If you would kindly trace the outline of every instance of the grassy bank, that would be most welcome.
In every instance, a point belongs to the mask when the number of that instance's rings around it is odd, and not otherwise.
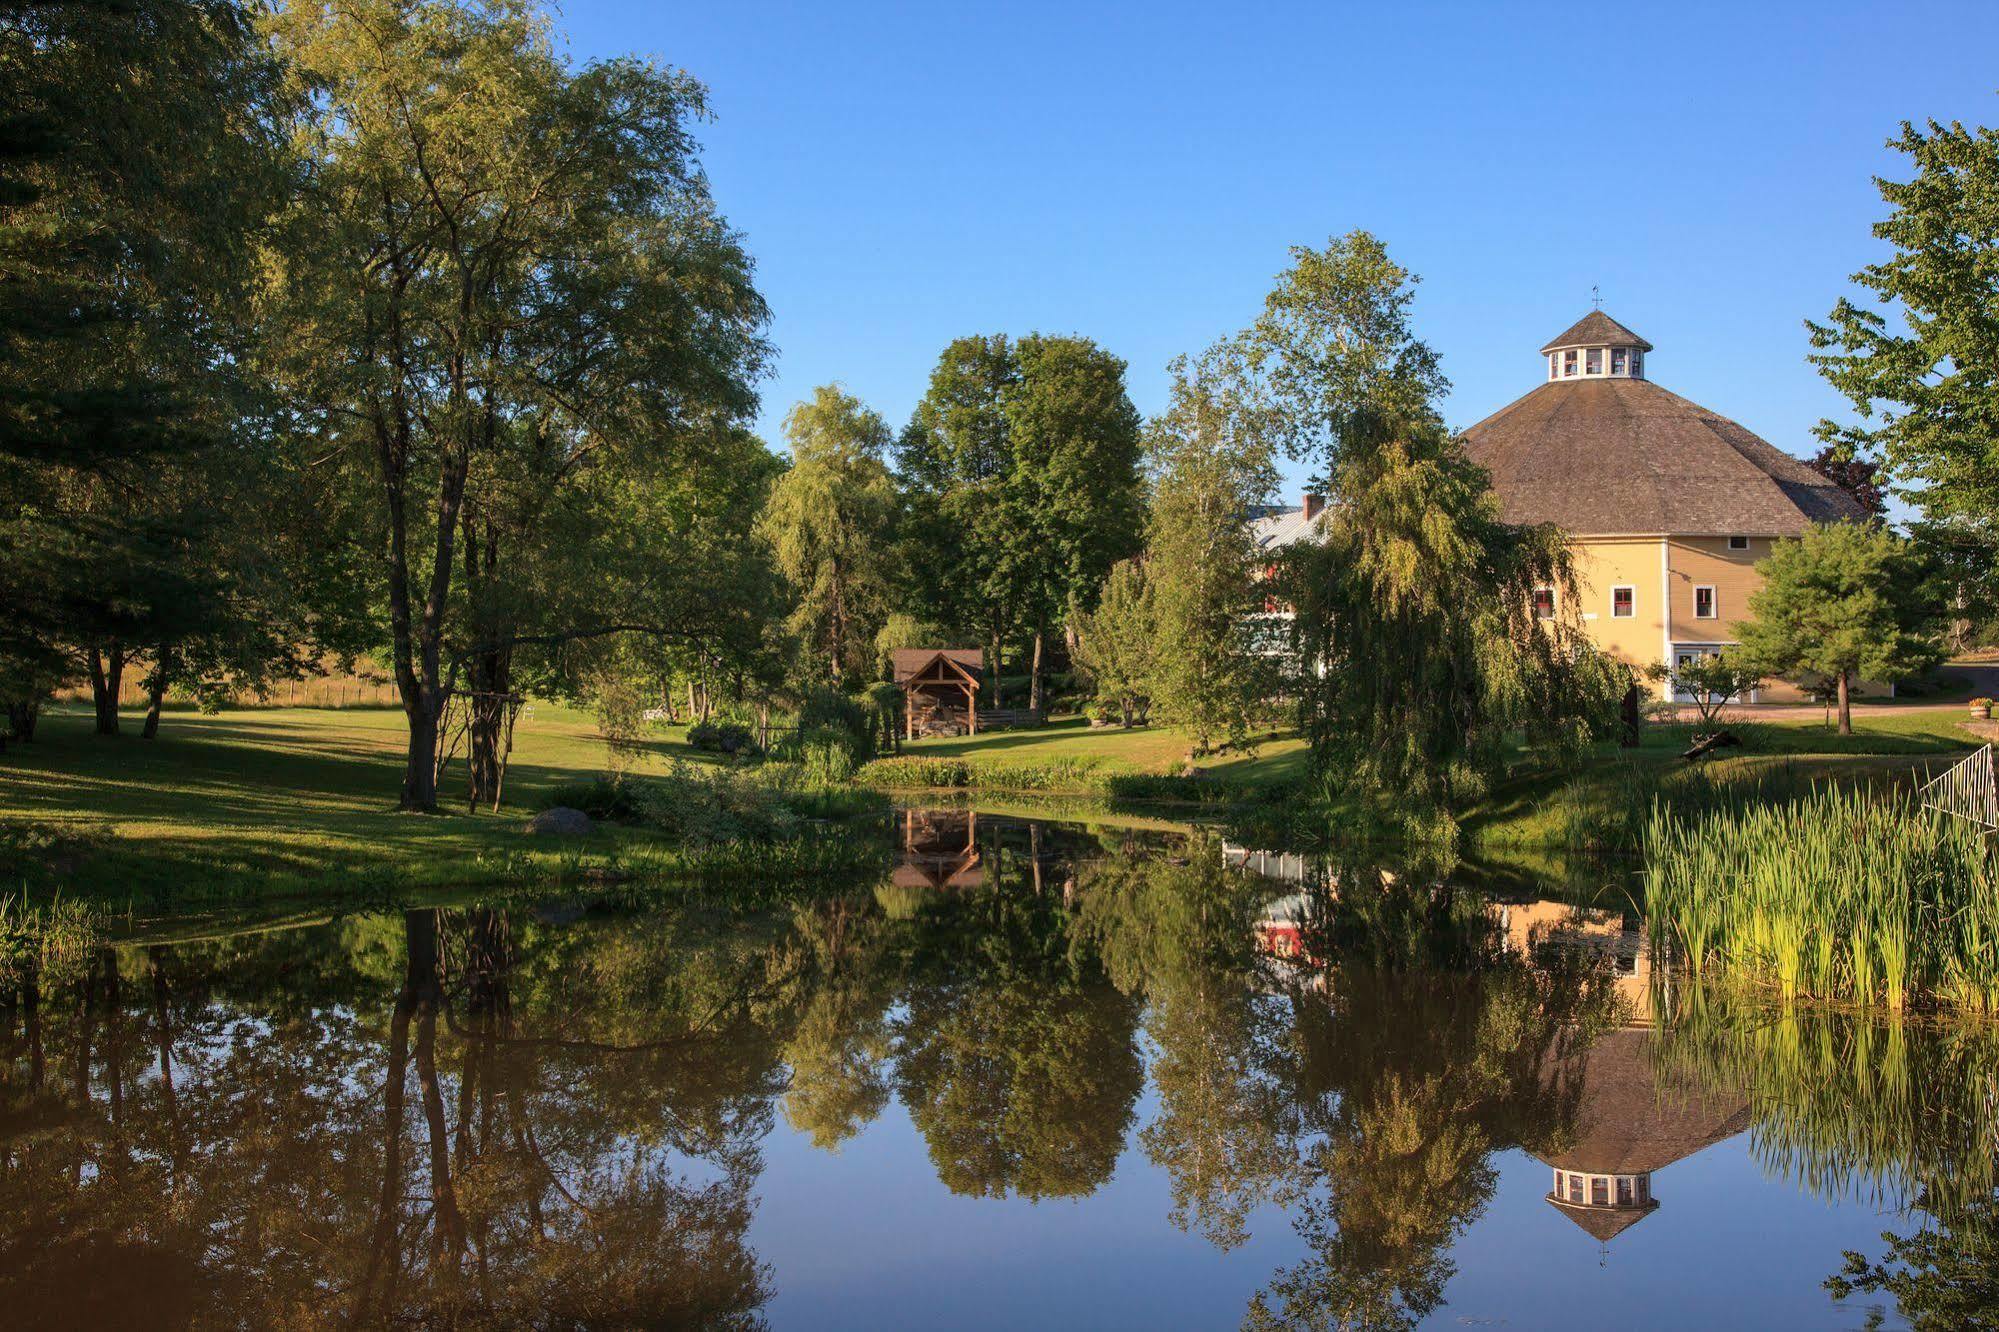
[[[1469,810],[1463,822],[1467,847],[1484,850],[1553,849],[1635,855],[1654,806],[1662,800],[1691,813],[1725,804],[1788,799],[1833,781],[1883,792],[1910,788],[1944,768],[1978,742],[1953,709],[1912,709],[1857,719],[1853,736],[1843,736],[1812,718],[1728,724],[1744,743],[1696,764],[1681,760],[1697,729],[1689,724],[1647,724],[1635,750],[1603,745],[1580,770],[1558,771],[1523,762],[1514,776]]]
[[[384,885],[408,886],[569,880],[591,877],[719,871],[738,860],[811,857],[806,849],[688,848],[644,829],[606,825],[586,839],[549,843],[523,835],[525,815],[562,787],[592,780],[607,767],[608,752],[587,715],[539,703],[519,721],[501,812],[465,812],[461,768],[445,776],[446,811],[434,816],[405,815],[394,810],[402,766],[403,718],[392,710],[259,709],[219,713],[169,712],[157,740],[95,736],[87,713],[66,707],[45,715],[37,740],[0,755],[0,886],[45,895],[57,889],[142,902],[287,892],[367,894]],[[671,730],[645,743],[630,761],[634,773],[662,772],[669,760],[701,758]]]
[[[1305,774],[1304,742],[1286,732],[1258,743],[1253,752],[1192,756],[1192,739],[1174,727],[1094,728],[1077,718],[1034,729],[991,732],[972,737],[926,739],[905,743],[902,754],[864,765],[855,781],[876,789],[907,792],[966,791],[1006,794],[1084,795],[1113,799],[1223,803],[1270,798],[1295,785]]]

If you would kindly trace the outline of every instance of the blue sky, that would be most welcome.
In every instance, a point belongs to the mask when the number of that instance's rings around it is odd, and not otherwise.
[[[1822,315],[1879,247],[1867,230],[1883,211],[1871,177],[1902,170],[1883,143],[1904,117],[1999,121],[1999,4],[1674,4],[1650,3],[1211,5],[797,5],[569,0],[555,20],[575,58],[637,52],[687,69],[709,85],[717,120],[701,132],[716,198],[755,254],[780,356],[760,425],[774,444],[784,409],[819,383],[838,380],[901,427],[946,341],[976,331],[1085,333],[1129,361],[1132,397],[1146,413],[1163,404],[1166,362],[1248,322],[1291,246],[1366,227],[1422,278],[1416,320],[1454,382],[1446,417],[1466,426],[1539,382],[1538,346],[1588,310],[1594,285],[1608,311],[1656,344],[1650,377],[1803,454],[1814,422],[1840,405],[1807,364],[1803,319]]]

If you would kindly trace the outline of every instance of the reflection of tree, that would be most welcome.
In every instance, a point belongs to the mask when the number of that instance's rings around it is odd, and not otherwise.
[[[301,935],[271,936],[268,959],[250,943],[120,953],[59,1007],[22,996],[4,1030],[7,1105],[41,1105],[61,1067],[69,1116],[30,1135],[15,1130],[0,1151],[0,1303],[25,1324],[232,1323],[275,1326],[321,1321],[752,1326],[768,1277],[744,1244],[771,1098],[783,1086],[769,1024],[786,1012],[788,972],[770,966],[772,949],[709,947],[674,915],[608,929],[573,927],[548,936],[497,911],[412,911],[400,919],[402,974],[385,994],[373,967],[299,963]],[[317,932],[323,947],[357,942],[345,928]]]
[[[1534,970],[1501,955],[1479,901],[1425,877],[1344,865],[1309,913],[1311,949],[1328,961],[1319,987],[1294,993],[1305,1191],[1294,1220],[1311,1254],[1254,1298],[1247,1323],[1260,1327],[1398,1328],[1410,1326],[1437,1308],[1454,1268],[1448,1253],[1458,1234],[1483,1212],[1496,1183],[1492,1152],[1513,1145],[1545,1150],[1573,1121],[1579,1089],[1573,1076],[1581,1054],[1617,1008],[1609,978],[1587,968]]]
[[[834,1150],[882,1113],[891,1095],[887,1067],[891,1049],[887,1011],[893,998],[883,957],[886,923],[849,898],[834,898],[797,907],[793,913],[799,939],[812,955],[816,981],[783,1053],[793,1075],[782,1106],[788,1124],[809,1134],[815,1147]]]
[[[1057,895],[1031,891],[1040,864],[1030,856],[1012,861],[1022,883],[1007,877],[1000,857],[990,885],[916,921],[904,1009],[895,1025],[897,1091],[928,1146],[942,1183],[960,1194],[994,1196],[1015,1192],[1030,1198],[1088,1195],[1110,1178],[1144,1075],[1133,1035],[1137,1007],[1069,949],[1069,919]]]
[[[1892,1295],[1899,1313],[1918,1332],[1975,1332],[1999,1328],[1999,1194],[1957,1211],[1956,1224],[1924,1228],[1906,1236],[1883,1232],[1888,1248],[1883,1258],[1875,1262],[1856,1252],[1846,1253],[1844,1269],[1825,1284],[1842,1301],[1856,1294]]]
[[[1248,876],[1225,869],[1218,839],[1197,836],[1180,856],[1169,858],[1122,847],[1084,876],[1079,928],[1102,955],[1107,972],[1121,990],[1146,997],[1145,1029],[1156,1051],[1150,1068],[1161,1110],[1139,1135],[1148,1157],[1171,1180],[1174,1225],[1198,1231],[1224,1251],[1247,1240],[1247,1217],[1257,1206],[1286,1198],[1296,1181],[1296,1113],[1289,1091],[1289,1011],[1282,997],[1262,989],[1254,928],[1266,890]]]
[[[1778,1008],[1703,987],[1683,987],[1672,996],[1670,1021],[1660,1032],[1652,1054],[1663,1076],[1693,1094],[1725,1090],[1749,1098],[1751,1153],[1765,1171],[1828,1199],[1859,1196],[1879,1207],[1902,1207],[1924,1217],[1922,1228],[1906,1236],[1884,1235],[1890,1250],[1878,1263],[1849,1252],[1844,1269],[1827,1283],[1837,1296],[1889,1293],[1913,1326],[1923,1329],[1999,1327],[1999,1155],[1999,1033],[1986,1024],[1929,1023],[1817,1008]]]

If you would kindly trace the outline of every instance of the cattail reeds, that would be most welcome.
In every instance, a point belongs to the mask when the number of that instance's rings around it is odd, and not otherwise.
[[[1900,1010],[1918,1000],[1999,1014],[1999,855],[1974,825],[1917,805],[1907,794],[1878,795],[1828,785],[1778,804],[1744,802],[1691,815],[1661,804],[1655,807],[1645,834],[1648,927],[1655,947],[1678,957],[1698,976],[1726,975],[1769,986],[1789,1001],[1803,996]]]

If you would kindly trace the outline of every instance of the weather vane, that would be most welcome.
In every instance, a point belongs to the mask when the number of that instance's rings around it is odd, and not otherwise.
[[[1599,287],[1593,284],[1592,289],[1592,294],[1593,308],[1600,310],[1602,303]]]

